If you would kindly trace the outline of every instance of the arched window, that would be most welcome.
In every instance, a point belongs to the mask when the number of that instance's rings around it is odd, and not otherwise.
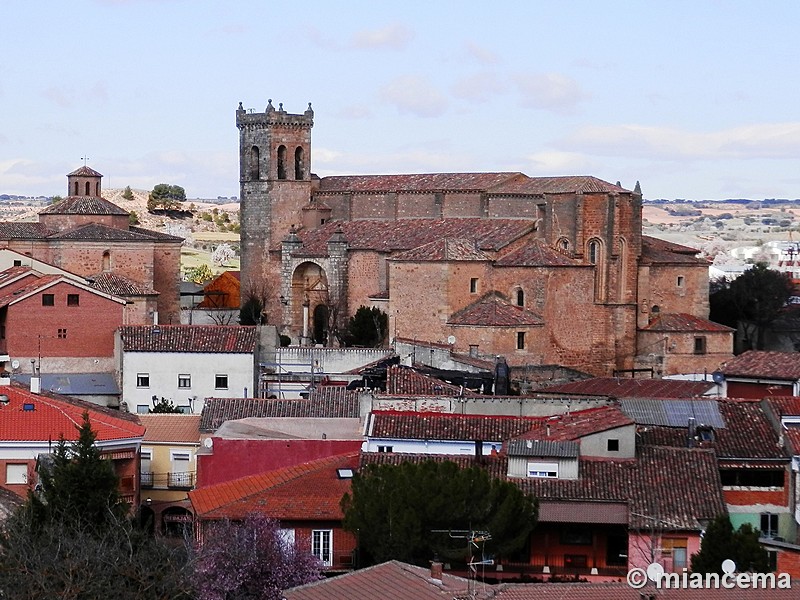
[[[560,238],[558,242],[557,243],[557,248],[563,252],[568,252],[570,248],[570,243],[568,239],[566,238]]]
[[[598,239],[592,239],[588,241],[586,249],[588,262],[595,266],[594,272],[595,284],[595,301],[604,302],[607,294],[606,289],[606,269],[603,243]]]
[[[107,250],[103,252],[102,257],[102,270],[105,271],[109,271],[110,269],[110,251]]]
[[[659,314],[660,313],[660,309],[659,305],[653,305],[651,309],[651,314],[653,314],[655,316]]]
[[[625,303],[628,299],[628,258],[627,243],[624,237],[620,237],[618,240],[619,244],[619,253],[618,290],[618,301]]]
[[[95,196],[99,197],[100,195],[100,184],[98,181],[95,186]]]
[[[588,259],[591,264],[597,264],[599,259],[600,248],[599,241],[593,240],[588,243]]]
[[[75,196],[79,195],[79,185],[77,181],[74,184],[74,194]]]
[[[286,157],[287,151],[285,145],[278,146],[277,174],[277,178],[282,180],[287,178],[286,169]]]
[[[90,184],[91,183],[87,182],[85,184],[85,195],[88,196],[90,195]]]
[[[295,151],[295,180],[303,180],[304,176],[303,157],[303,148],[298,146]]]
[[[519,288],[516,291],[516,302],[517,306],[523,307],[524,305],[524,293],[523,289]]]
[[[250,153],[250,163],[249,161],[250,179],[253,180],[260,180],[260,155],[259,150],[257,146],[252,146]]]

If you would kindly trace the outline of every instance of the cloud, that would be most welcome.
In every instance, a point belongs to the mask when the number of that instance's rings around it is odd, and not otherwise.
[[[696,132],[672,128],[640,125],[590,126],[580,129],[560,143],[559,147],[566,149],[578,149],[611,156],[635,156],[670,160],[691,159],[795,159],[800,152],[800,122],[789,122],[746,125],[712,132]]]
[[[73,92],[62,87],[54,87],[52,86],[43,90],[42,94],[46,99],[63,108],[68,108],[72,106],[74,102],[74,92]]]
[[[401,114],[409,114],[422,117],[439,117],[447,110],[447,102],[444,96],[426,78],[408,75],[399,77],[384,86],[379,93],[381,99],[387,103],[395,106]]]
[[[522,96],[522,104],[526,107],[562,114],[573,113],[579,104],[588,97],[576,81],[564,75],[557,73],[545,73],[541,74],[526,74],[513,77],[518,89]]]
[[[468,56],[474,59],[478,62],[485,65],[493,65],[500,62],[497,54],[486,48],[472,41],[468,41],[465,46],[466,52]]]
[[[455,82],[452,87],[452,92],[454,96],[462,99],[479,102],[485,102],[491,97],[505,91],[506,85],[498,77],[494,72],[483,72],[462,78]]]
[[[401,23],[393,23],[382,28],[367,30],[362,30],[354,34],[350,44],[355,48],[362,49],[366,48],[370,49],[385,48],[400,49],[405,48],[413,37],[413,32]]]
[[[531,168],[531,174],[540,174],[544,175],[559,174],[576,174],[593,172],[595,166],[593,161],[584,154],[575,152],[549,151],[543,151],[532,154],[526,157],[527,161]]]

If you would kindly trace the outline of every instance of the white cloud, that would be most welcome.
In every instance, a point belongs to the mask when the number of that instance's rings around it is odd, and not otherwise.
[[[401,76],[386,84],[380,91],[380,98],[389,104],[395,106],[400,113],[424,117],[439,117],[446,111],[447,101],[437,88],[426,79],[419,76]]]
[[[493,65],[500,62],[497,54],[486,48],[472,41],[466,42],[466,52],[468,56],[485,65]]]
[[[580,102],[587,98],[587,94],[583,91],[577,82],[567,76],[557,73],[543,73],[539,74],[531,74],[517,75],[514,79],[517,85],[518,90],[522,95],[522,105],[528,107],[563,114],[573,113]]]
[[[800,122],[746,125],[712,132],[696,132],[672,128],[640,125],[594,126],[584,127],[568,137],[559,146],[566,149],[579,149],[612,156],[636,156],[671,160],[688,159],[753,159],[760,158],[783,159],[795,159],[800,153]]]
[[[481,72],[460,79],[453,84],[452,89],[453,96],[467,100],[479,102],[484,102],[494,95],[504,92],[506,88],[505,84],[498,77],[494,72]]]
[[[46,99],[63,108],[68,108],[72,106],[74,101],[74,92],[65,88],[52,86],[43,90],[42,94]]]
[[[351,43],[353,47],[361,49],[366,48],[370,49],[383,48],[401,49],[407,46],[410,41],[413,37],[413,32],[401,23],[393,23],[382,28],[374,29],[362,30],[354,34]]]

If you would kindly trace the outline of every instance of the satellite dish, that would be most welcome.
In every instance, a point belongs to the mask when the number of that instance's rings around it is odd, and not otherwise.
[[[20,362],[17,360],[15,359],[11,361],[11,366],[13,370],[15,370],[19,369],[20,365]]]
[[[727,559],[722,562],[721,566],[724,573],[729,574],[734,573],[736,569],[736,565],[734,561],[730,559]]]
[[[454,335],[450,335],[447,339],[448,344],[455,344],[456,340],[456,338]]]
[[[712,380],[717,384],[721,384],[725,381],[725,377],[723,373],[720,371],[714,371],[712,374]]]
[[[213,441],[210,437],[203,440],[203,446],[207,448],[211,449],[213,445]]]

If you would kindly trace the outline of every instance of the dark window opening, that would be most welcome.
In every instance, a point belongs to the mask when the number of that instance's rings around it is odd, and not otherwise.
[[[599,248],[599,244],[595,241],[591,241],[588,246],[589,254],[589,262],[592,264],[596,264],[598,260]]]
[[[760,516],[760,529],[764,537],[773,538],[778,535],[778,514],[770,513],[762,513]]]
[[[525,332],[517,332],[516,345],[517,350],[521,350],[525,348]]]
[[[478,278],[471,278],[470,281],[470,293],[477,293],[478,289]]]
[[[591,529],[575,526],[567,526],[560,531],[560,543],[564,545],[592,545],[593,541],[593,535]]]
[[[68,294],[67,297],[67,305],[70,306],[79,306],[79,294]]]
[[[88,196],[90,195],[90,183],[88,182],[86,182],[85,187],[85,195]]]
[[[285,146],[282,145],[278,147],[277,166],[277,179],[283,180],[287,178],[286,167],[286,157],[287,151]]]
[[[694,354],[706,354],[706,337],[702,336],[694,337]]]
[[[612,452],[617,452],[620,450],[620,446],[619,439],[608,439],[607,442],[607,451]]]
[[[215,375],[215,389],[228,389],[228,376],[225,374],[219,375]]]
[[[43,294],[42,297],[42,306],[53,306],[55,305],[54,298],[54,294]]]
[[[79,185],[77,181],[74,184],[74,194],[75,196],[79,195]]]
[[[252,180],[260,180],[260,155],[258,147],[252,146],[250,153],[250,164],[249,162],[250,178]]]
[[[58,339],[66,339],[67,337],[67,329],[63,328],[59,328],[57,332],[57,335]]]
[[[303,147],[297,147],[295,151],[295,180],[302,180],[304,175],[303,158]]]
[[[20,266],[22,265],[22,261],[20,260],[14,260],[13,262],[13,266]]]
[[[100,195],[100,184],[98,181],[95,186],[95,195],[99,197]]]
[[[762,487],[784,487],[784,471],[771,469],[750,469],[746,470],[742,469],[720,469],[721,482],[723,486]]]
[[[518,289],[516,293],[516,302],[517,306],[524,306],[524,292],[522,289]]]

